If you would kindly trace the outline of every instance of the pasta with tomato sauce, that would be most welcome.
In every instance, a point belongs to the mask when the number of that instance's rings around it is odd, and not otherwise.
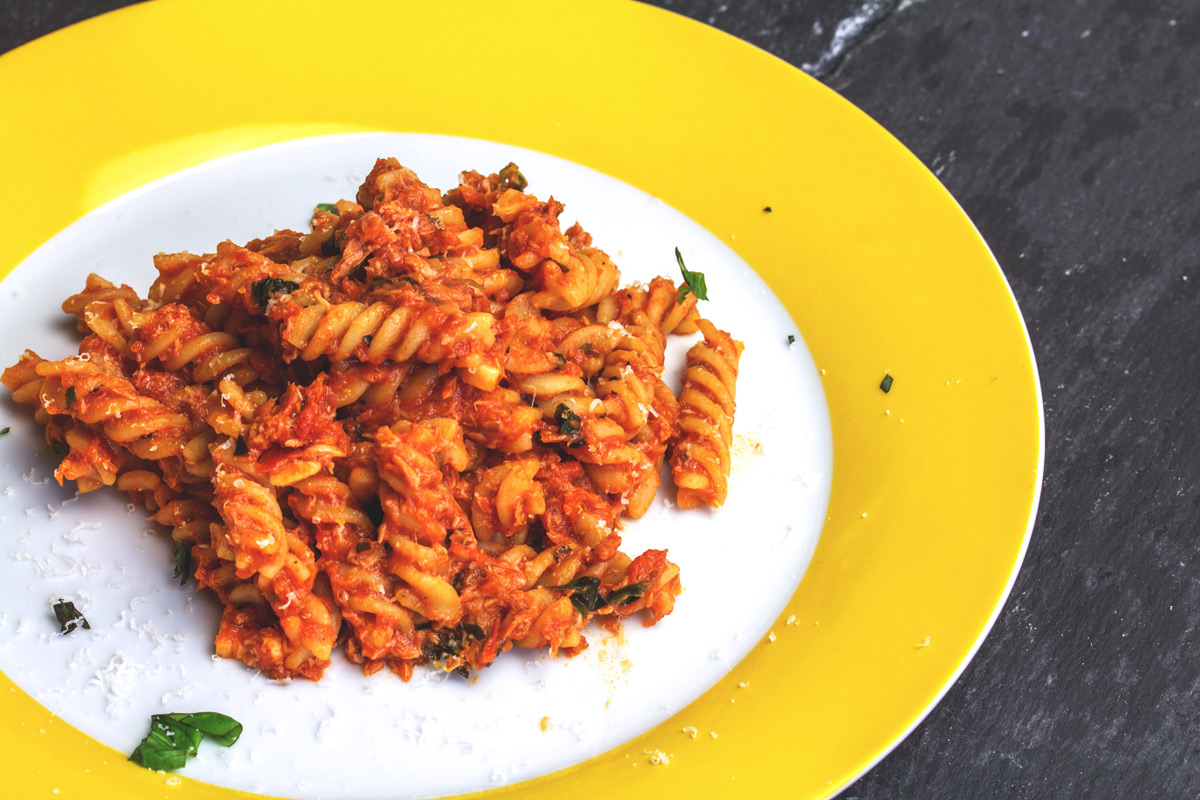
[[[646,514],[669,462],[683,507],[725,501],[739,343],[699,316],[696,293],[663,277],[621,288],[618,267],[578,224],[561,229],[562,203],[528,194],[524,177],[512,163],[495,174],[463,173],[458,186],[443,195],[393,159],[379,159],[353,199],[316,207],[309,232],[284,231],[241,245],[223,241],[212,254],[163,254],[154,258],[159,275],[145,296],[95,275],[62,305],[83,334],[78,355],[52,362],[28,351],[1,376],[17,402],[32,406],[49,442],[64,455],[55,475],[85,492],[108,485],[125,492],[171,532],[178,564],[224,604],[215,651],[278,678],[320,678],[337,647],[369,674],[386,667],[409,679],[417,665],[464,672],[483,668],[513,646],[575,655],[587,646],[583,630],[594,617],[613,625],[636,613],[650,626],[671,612],[681,588],[679,570],[661,549],[630,557],[620,549],[623,520]],[[667,335],[698,332],[705,338],[689,352],[683,391],[678,399],[662,379]]]

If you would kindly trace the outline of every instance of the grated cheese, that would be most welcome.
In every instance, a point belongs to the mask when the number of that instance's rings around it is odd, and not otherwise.
[[[668,754],[661,750],[657,749],[652,750],[648,749],[643,752],[650,756],[649,760],[651,764],[655,765],[666,766],[670,764],[670,760],[674,754]]]

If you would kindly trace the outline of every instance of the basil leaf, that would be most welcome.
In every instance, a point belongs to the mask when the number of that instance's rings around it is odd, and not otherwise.
[[[646,582],[631,584],[616,590],[609,594],[606,600],[606,605],[627,605],[634,602],[643,596],[646,588]]]
[[[335,204],[327,203],[320,203],[316,205],[317,209],[340,216],[340,213]]]
[[[885,375],[881,383],[879,388],[885,393],[889,393],[893,383],[893,377],[890,375]]]
[[[177,713],[168,715],[172,719],[196,729],[223,746],[230,746],[238,740],[243,730],[242,724],[227,715],[214,712],[197,712],[199,713],[181,714]]]
[[[192,560],[191,547],[185,542],[176,540],[173,544],[173,554],[175,562],[175,568],[173,573],[173,577],[180,578],[180,585],[185,585],[194,574],[194,570],[192,566]]]
[[[292,292],[300,287],[297,283],[276,277],[272,277],[255,282],[251,288],[251,297],[256,304],[265,309],[269,301],[275,294]]]
[[[60,633],[65,635],[71,633],[78,627],[90,629],[90,625],[84,616],[78,611],[73,602],[61,599],[51,607],[60,626]]]
[[[687,269],[684,263],[680,250],[676,246],[675,254],[686,285],[680,288],[676,298],[677,304],[683,301],[689,291],[700,300],[708,300],[706,283],[704,274],[700,272],[694,272]]]
[[[0,435],[4,435],[9,433],[11,428],[6,426],[2,429],[0,429]]]
[[[171,771],[179,769],[185,765],[187,757],[196,755],[201,741],[207,736],[223,746],[229,746],[237,741],[243,730],[242,724],[225,715],[213,712],[177,713],[155,715],[151,716],[150,731],[129,757],[130,761],[153,770]]]
[[[72,405],[76,402],[77,396],[76,387],[71,386],[66,389],[65,396],[65,401],[68,406]]]
[[[175,715],[154,715],[151,719],[151,734],[147,737],[155,742],[160,741],[154,736],[161,735],[165,737],[172,749],[183,749],[188,755],[195,756],[204,734],[198,729],[174,719]]]
[[[607,604],[599,593],[600,579],[595,577],[585,576],[573,580],[565,585],[546,587],[554,590],[565,591],[571,591],[570,601],[577,611],[584,617]]]
[[[185,750],[151,745],[148,737],[133,751],[128,760],[152,770],[161,771],[173,771],[182,768],[186,762],[187,754]]]

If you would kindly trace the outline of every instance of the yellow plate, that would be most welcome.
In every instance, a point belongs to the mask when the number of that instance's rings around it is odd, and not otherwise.
[[[721,237],[768,281],[790,310],[823,373],[834,433],[835,467],[829,516],[810,569],[776,628],[776,641],[764,643],[696,704],[639,739],[583,765],[487,795],[557,798],[615,783],[626,799],[676,794],[743,796],[769,792],[805,799],[833,795],[885,754],[924,716],[964,667],[1000,610],[1024,553],[1039,495],[1043,440],[1040,390],[1025,328],[999,268],[969,221],[932,175],[892,137],[835,94],[783,62],[713,29],[636,3],[355,3],[181,0],[135,6],[55,33],[0,58],[0,194],[7,203],[0,262],[5,273],[49,237],[104,201],[183,168],[259,145],[320,134],[373,130],[417,131],[490,139],[553,154],[603,171],[659,197]],[[62,722],[0,675],[0,750],[6,753],[6,785],[13,796],[217,798],[240,794],[186,779],[176,788]],[[679,729],[697,721],[720,736],[689,739]],[[646,764],[647,748],[676,754],[668,767]],[[886,371],[896,380],[889,394],[878,389]]]

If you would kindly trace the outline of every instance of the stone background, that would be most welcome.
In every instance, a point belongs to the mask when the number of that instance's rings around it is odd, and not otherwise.
[[[1044,491],[1032,544],[1008,605],[972,665],[926,721],[882,763],[842,795],[849,800],[908,798],[1194,798],[1200,795],[1200,654],[1190,652],[1200,616],[1200,422],[1197,417],[1200,350],[1200,3],[1186,0],[811,0],[795,2],[656,0],[657,4],[729,32],[813,74],[878,120],[923,160],[967,210],[1003,267],[1028,324],[1043,381],[1048,436]],[[128,4],[119,0],[0,0],[0,52],[81,19]]]

